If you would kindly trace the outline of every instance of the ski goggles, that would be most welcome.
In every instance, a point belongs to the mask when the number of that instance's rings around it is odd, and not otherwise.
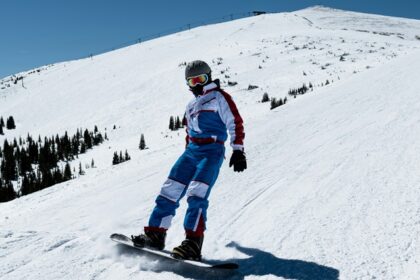
[[[186,80],[189,87],[194,87],[198,85],[203,85],[207,83],[208,79],[208,75],[206,74],[202,74],[197,76],[192,77],[188,77]]]

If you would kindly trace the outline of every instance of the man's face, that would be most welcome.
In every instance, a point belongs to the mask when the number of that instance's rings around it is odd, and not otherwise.
[[[204,85],[208,83],[209,79],[209,76],[206,74],[203,74],[195,76],[191,77],[188,77],[186,80],[188,86],[195,96],[201,95],[202,94]]]

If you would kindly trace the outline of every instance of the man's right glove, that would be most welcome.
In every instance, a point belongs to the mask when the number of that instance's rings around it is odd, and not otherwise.
[[[247,164],[245,155],[243,151],[239,150],[234,150],[231,157],[229,165],[230,168],[233,164],[234,170],[236,172],[241,172],[247,168]]]

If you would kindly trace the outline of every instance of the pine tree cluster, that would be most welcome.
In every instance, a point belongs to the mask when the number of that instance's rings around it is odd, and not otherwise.
[[[15,138],[12,144],[5,140],[2,149],[0,146],[0,156],[1,160],[0,169],[0,177],[2,188],[7,188],[7,191],[0,189],[0,201],[8,201],[13,199],[20,195],[26,195],[62,182],[72,179],[73,177],[69,162],[79,155],[84,153],[94,146],[101,144],[104,140],[101,134],[95,125],[94,133],[86,129],[83,133],[78,129],[76,134],[71,137],[65,131],[65,135],[60,137],[58,134],[49,138],[45,137],[43,141],[39,135],[37,142],[32,136],[28,135],[25,139],[19,138],[18,142]],[[10,187],[11,181],[17,181],[20,188],[18,193],[11,194]],[[66,162],[65,166],[62,170],[59,166],[58,162]]]
[[[11,130],[16,128],[15,122],[13,117],[11,116],[10,115],[7,119],[6,124],[5,123],[3,117],[0,117],[0,135],[4,135],[4,129],[6,126],[6,129]]]
[[[278,107],[283,105],[286,104],[287,100],[287,97],[283,98],[285,99],[281,99],[281,98],[277,100],[276,98],[272,98],[270,103],[271,107],[270,108],[271,110]]]
[[[306,86],[305,82],[301,87],[294,89],[289,89],[288,94],[289,95],[294,97],[295,99],[297,95],[302,95],[309,91],[309,90],[313,90],[313,86],[312,83],[309,83],[309,86]]]
[[[112,164],[115,165],[122,163],[131,159],[130,155],[129,155],[127,150],[126,149],[124,156],[121,150],[119,153],[116,151],[115,150],[113,157]]]
[[[184,127],[185,121],[181,121],[179,117],[177,115],[176,117],[170,116],[169,125],[169,129],[173,131],[177,130]],[[185,119],[185,116],[184,117]]]

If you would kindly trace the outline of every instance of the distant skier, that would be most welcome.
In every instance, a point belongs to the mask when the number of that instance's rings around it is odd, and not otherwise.
[[[231,96],[221,89],[219,80],[212,81],[211,70],[207,63],[198,60],[189,63],[186,67],[185,74],[186,81],[195,98],[186,107],[187,143],[186,149],[172,168],[168,177],[155,201],[156,205],[150,217],[148,226],[144,228],[144,234],[131,237],[136,246],[145,246],[160,250],[165,246],[166,231],[170,226],[181,198],[187,195],[188,207],[184,221],[184,226],[186,234],[186,238],[181,245],[173,249],[172,254],[176,258],[196,260],[201,260],[201,252],[207,216],[208,200],[212,188],[217,178],[224,159],[225,150],[224,143],[227,139],[227,131],[229,131],[231,145],[234,150],[230,160],[229,167],[233,166],[235,172],[241,172],[247,168],[247,164],[243,145],[244,135],[243,121]]]

